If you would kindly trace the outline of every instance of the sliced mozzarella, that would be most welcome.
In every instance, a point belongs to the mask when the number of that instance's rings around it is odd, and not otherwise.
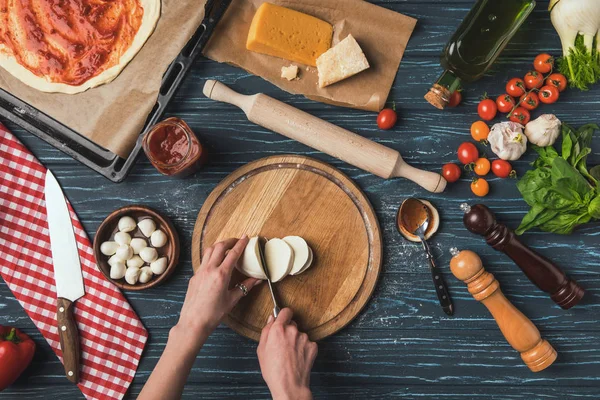
[[[293,274],[291,275],[299,275],[306,271],[308,269],[309,269],[312,264],[313,260],[313,252],[311,248],[309,246],[309,257],[307,261],[300,271]]]
[[[294,253],[292,247],[283,240],[281,239],[270,239],[265,246],[265,260],[267,265],[269,276],[272,282],[278,282],[287,276],[292,269],[294,262]]]
[[[249,241],[244,251],[240,261],[237,266],[238,270],[247,276],[252,277],[257,279],[266,280],[267,278],[264,272],[262,263],[260,259],[260,255],[259,250],[260,242],[258,237],[252,237]]]
[[[304,239],[298,236],[288,236],[283,238],[283,239],[288,245],[292,247],[294,254],[294,258],[292,270],[290,272],[291,275],[295,275],[299,273],[303,268],[306,264],[309,258],[310,254],[310,250],[308,245]]]

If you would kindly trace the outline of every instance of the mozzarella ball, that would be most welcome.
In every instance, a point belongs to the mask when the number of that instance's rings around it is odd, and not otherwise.
[[[150,241],[153,247],[158,248],[162,247],[166,244],[168,240],[167,236],[162,230],[158,229],[158,230],[154,231],[151,236]]]
[[[139,229],[145,237],[150,237],[152,234],[156,229],[156,225],[154,221],[150,218],[149,218],[141,220],[138,224],[137,223]]]
[[[125,274],[125,278],[126,282],[132,285],[135,285],[138,281],[141,271],[139,268],[127,268],[127,270]]]
[[[132,248],[135,255],[139,254],[139,253],[143,248],[148,247],[147,241],[145,239],[141,238],[133,238],[129,244]]]
[[[158,258],[158,254],[155,248],[150,247],[146,247],[140,251],[139,255],[142,259],[144,261],[148,263],[150,263],[154,261]]]
[[[113,241],[108,241],[101,244],[100,249],[101,253],[107,256],[111,256],[115,254],[117,249],[119,246],[119,244]]]
[[[124,261],[126,261],[132,258],[133,254],[133,249],[128,245],[121,245],[117,250],[115,256]]]
[[[152,278],[153,277],[153,273],[150,267],[147,266],[142,268],[139,276],[139,282],[141,283],[145,283],[149,282]]]
[[[119,262],[124,262],[126,261],[120,258],[119,258],[116,254],[112,256],[108,259],[108,264],[111,266]]]
[[[139,255],[135,255],[126,262],[127,267],[129,268],[133,267],[134,268],[141,268],[144,264],[144,262]]]
[[[120,232],[129,232],[133,231],[136,227],[136,223],[134,219],[133,218],[128,216],[123,216],[125,217],[121,217],[118,223],[118,228]]]
[[[131,237],[128,233],[122,232],[117,232],[114,236],[114,241],[120,245],[129,245],[131,241]]]
[[[121,279],[125,276],[126,272],[126,268],[124,263],[120,260],[119,260],[113,264],[110,269],[110,278],[113,279]]]
[[[151,261],[150,267],[153,273],[157,275],[164,273],[167,267],[168,261],[166,257],[162,257],[152,262]]]

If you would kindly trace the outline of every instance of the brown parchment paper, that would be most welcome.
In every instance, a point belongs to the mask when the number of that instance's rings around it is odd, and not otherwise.
[[[22,83],[0,67],[0,87],[93,141],[97,144],[124,158],[131,152],[147,118],[156,102],[163,74],[200,25],[204,16],[204,6],[207,0],[162,0],[162,13],[155,31],[138,54],[114,81],[79,94],[71,95],[39,92]]]
[[[302,94],[311,99],[331,104],[374,111],[383,109],[408,41],[416,24],[415,19],[361,0],[269,0],[269,2],[309,14],[331,23],[334,27],[333,46],[351,33],[360,45],[370,64],[370,68],[353,77],[324,88],[319,88],[317,69],[274,57],[256,53],[246,50],[245,46],[250,24],[257,9],[265,0],[233,0],[228,10],[217,27],[204,51],[206,56],[216,61],[229,63],[240,67],[271,82],[282,89],[295,94]],[[300,79],[289,82],[281,77],[281,67],[295,64],[301,66]]]

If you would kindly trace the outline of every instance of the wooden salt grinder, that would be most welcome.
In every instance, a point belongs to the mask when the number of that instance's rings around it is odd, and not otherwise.
[[[514,232],[505,225],[497,223],[494,215],[489,208],[481,204],[470,206],[462,203],[461,208],[465,213],[463,221],[468,230],[485,237],[487,243],[497,250],[505,253],[517,264],[529,279],[533,283],[541,290],[551,295],[551,299],[563,309],[568,309],[579,303],[585,292],[576,282],[568,277],[560,268],[545,257],[539,254],[522,243]]]
[[[557,359],[557,353],[548,341],[542,339],[539,331],[534,324],[511,303],[504,295],[500,289],[500,285],[493,275],[485,270],[479,257],[476,253],[467,250],[459,252],[455,247],[451,251],[453,257],[450,263],[451,270],[455,277],[466,283],[469,291],[475,299],[484,304],[492,314],[507,341],[515,350],[519,351],[524,362],[533,372],[539,372],[550,366]]]

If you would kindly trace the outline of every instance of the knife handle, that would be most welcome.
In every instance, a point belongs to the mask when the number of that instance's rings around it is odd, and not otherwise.
[[[79,335],[73,312],[74,307],[73,302],[64,298],[58,298],[57,305],[57,317],[59,334],[65,372],[67,379],[73,383],[79,383],[80,348]]]
[[[454,312],[453,308],[453,304],[444,278],[441,272],[437,267],[430,249],[426,241],[422,240],[422,243],[426,253],[430,266],[431,275],[439,302],[443,310],[447,315],[452,316]]]

